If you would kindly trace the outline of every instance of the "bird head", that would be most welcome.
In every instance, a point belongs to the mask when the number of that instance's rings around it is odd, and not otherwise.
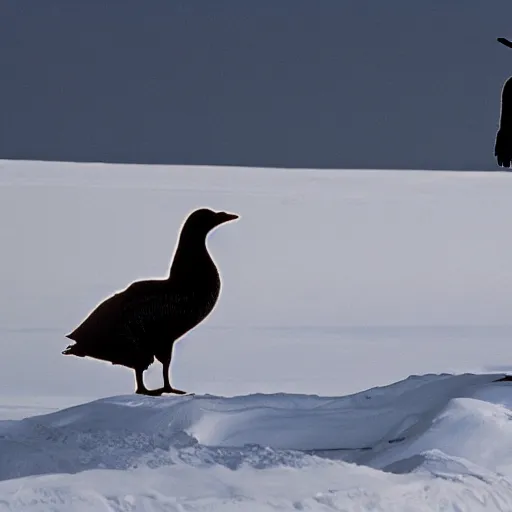
[[[191,213],[185,222],[183,229],[192,232],[203,235],[207,235],[209,231],[222,224],[239,218],[239,216],[235,214],[222,211],[217,212],[207,208],[200,208]]]

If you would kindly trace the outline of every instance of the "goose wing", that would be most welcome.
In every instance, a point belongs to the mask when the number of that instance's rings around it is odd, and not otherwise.
[[[148,315],[154,307],[162,293],[163,288],[162,281],[139,281],[131,284],[128,288],[113,295],[102,302],[94,309],[77,328],[66,336],[66,337],[77,342],[88,339],[107,336],[132,321],[131,317],[138,317],[142,319]],[[153,303],[153,308],[149,307]]]

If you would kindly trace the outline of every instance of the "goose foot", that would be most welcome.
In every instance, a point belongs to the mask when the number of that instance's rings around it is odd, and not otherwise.
[[[174,388],[170,386],[164,386],[162,389],[164,394],[165,393],[171,393],[179,395],[191,394],[188,392]]]
[[[164,388],[159,388],[151,390],[144,388],[140,389],[139,387],[136,391],[136,394],[151,396],[161,396],[164,391]]]

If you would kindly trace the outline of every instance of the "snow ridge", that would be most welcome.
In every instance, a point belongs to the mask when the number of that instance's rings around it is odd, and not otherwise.
[[[259,394],[229,398],[210,396],[160,397],[121,396],[113,397],[22,420],[0,422],[0,510],[39,510],[52,504],[54,510],[140,510],[184,510],[200,510],[252,505],[258,510],[290,509],[337,510],[432,510],[443,500],[453,504],[445,510],[465,510],[460,503],[471,503],[471,510],[509,510],[512,505],[512,402],[509,382],[495,382],[501,375],[464,375],[415,375],[394,384],[343,397],[279,394],[267,395]],[[272,486],[272,475],[280,480]],[[106,488],[107,479],[114,486]]]

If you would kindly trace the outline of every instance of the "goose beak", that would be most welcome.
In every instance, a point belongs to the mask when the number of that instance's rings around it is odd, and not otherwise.
[[[227,222],[238,219],[239,217],[237,214],[224,212],[219,212],[216,214],[217,220],[217,224],[221,224]]]

